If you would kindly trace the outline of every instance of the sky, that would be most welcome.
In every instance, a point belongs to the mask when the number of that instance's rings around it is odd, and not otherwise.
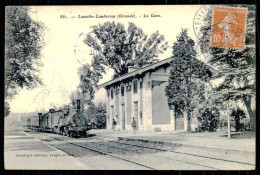
[[[31,16],[35,20],[44,24],[46,28],[44,38],[46,45],[42,50],[41,61],[43,64],[41,68],[41,77],[44,85],[32,90],[21,89],[19,93],[10,103],[11,113],[18,113],[39,111],[43,109],[47,110],[55,106],[59,107],[70,102],[69,96],[71,92],[76,90],[79,83],[79,79],[77,71],[80,66],[85,63],[91,63],[90,48],[83,43],[84,36],[91,31],[91,26],[101,24],[108,21],[113,21],[123,23],[126,29],[129,22],[133,22],[139,27],[143,29],[144,33],[150,35],[158,30],[160,34],[164,35],[170,46],[176,41],[176,35],[181,32],[181,28],[187,28],[190,37],[196,41],[197,39],[193,29],[193,20],[196,12],[202,7],[198,5],[190,6],[159,6],[73,6],[33,6]],[[95,96],[94,102],[105,101],[105,89],[99,89]],[[107,70],[107,73],[99,83],[102,83],[110,80],[113,73],[113,70]],[[165,59],[171,56],[172,50],[170,47],[165,53],[158,58]],[[117,18],[119,15],[130,15],[135,14],[136,18]],[[116,18],[97,18],[95,17],[102,15],[115,15]],[[79,16],[87,16],[89,15],[95,16],[92,18],[79,18]],[[152,14],[157,15],[161,17],[151,17]],[[66,16],[66,18],[59,18],[62,16]],[[145,15],[150,16],[145,18]]]

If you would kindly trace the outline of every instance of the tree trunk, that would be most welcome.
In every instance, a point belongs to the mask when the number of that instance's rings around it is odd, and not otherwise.
[[[7,95],[8,96],[7,94],[9,86],[11,80],[9,79],[7,83],[5,85],[5,94],[4,92],[5,99]]]
[[[243,101],[246,107],[250,117],[250,119],[251,128],[254,132],[255,130],[255,114],[252,109],[251,106],[251,96],[249,96],[248,99],[248,101],[246,97],[243,97]]]
[[[190,132],[191,132],[191,116],[189,108],[187,111],[187,131]]]
[[[190,76],[186,78],[187,94],[187,102],[186,100],[187,104],[186,102],[187,106],[186,108],[187,110],[187,131],[190,132],[191,132],[191,112],[190,108],[191,100],[191,90],[190,88],[191,78]]]

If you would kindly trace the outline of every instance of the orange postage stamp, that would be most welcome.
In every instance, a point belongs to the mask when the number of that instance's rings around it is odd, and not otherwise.
[[[211,46],[220,47],[230,48],[243,49],[244,47],[245,37],[246,27],[247,9],[245,8],[220,7],[214,7],[213,11],[212,28],[211,42]]]

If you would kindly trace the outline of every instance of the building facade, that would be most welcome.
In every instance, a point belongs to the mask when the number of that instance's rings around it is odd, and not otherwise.
[[[167,100],[165,93],[165,88],[168,84],[168,79],[170,75],[171,63],[174,58],[169,58],[153,64],[139,69],[132,67],[129,68],[129,73],[100,85],[100,86],[105,88],[107,92],[107,129],[112,129],[112,124],[113,118],[117,123],[116,128],[122,130],[132,130],[131,124],[134,117],[137,124],[137,130],[144,131],[153,131],[157,128],[160,130],[187,130],[187,125],[186,114],[184,117],[180,118],[175,117],[174,110],[170,109]],[[192,125],[192,128],[197,127]]]

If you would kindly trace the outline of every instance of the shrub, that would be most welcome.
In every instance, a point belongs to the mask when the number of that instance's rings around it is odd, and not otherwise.
[[[219,119],[220,114],[218,109],[214,108],[206,108],[200,117],[198,117],[198,121],[200,122],[200,126],[199,131],[202,132],[207,131],[211,132],[215,132],[216,131],[218,127]]]
[[[86,115],[87,121],[88,121],[92,124],[93,130],[94,128],[98,129],[102,129],[106,127],[106,105],[102,103],[100,103],[96,105],[94,104],[90,104],[88,110],[86,111]]]
[[[231,115],[231,117],[233,117],[235,121],[235,126],[234,126],[237,133],[239,130],[244,130],[244,124],[241,124],[240,121],[241,119],[246,118],[245,112],[243,110],[239,109],[235,110],[236,109],[233,109]]]

